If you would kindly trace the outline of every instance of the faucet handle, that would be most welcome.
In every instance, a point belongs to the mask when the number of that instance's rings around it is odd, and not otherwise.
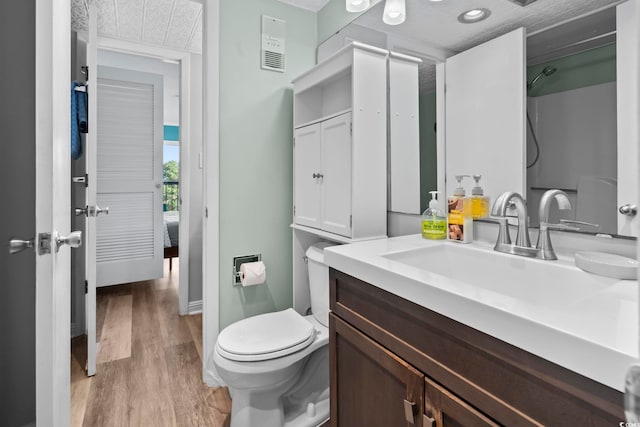
[[[558,224],[542,222],[540,222],[540,230],[543,231],[548,230],[571,231],[579,231],[580,229],[579,227],[573,226],[566,224],[562,223]]]
[[[596,232],[600,230],[600,226],[599,224],[591,223],[583,221],[564,219],[560,219],[560,223],[567,225],[572,225],[577,226],[578,230],[580,230],[580,226],[585,226],[594,228]]]
[[[511,240],[508,226],[509,224],[509,217],[492,216],[490,217],[483,218],[483,220],[499,224],[499,231],[497,240],[496,245],[503,244],[507,245],[511,245]]]

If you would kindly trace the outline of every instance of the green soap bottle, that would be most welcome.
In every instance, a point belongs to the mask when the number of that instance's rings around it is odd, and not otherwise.
[[[431,199],[429,203],[429,208],[424,211],[422,215],[422,237],[426,239],[437,240],[446,239],[447,235],[447,219],[443,212],[438,207],[438,200],[437,195],[441,192],[435,191],[430,191]]]

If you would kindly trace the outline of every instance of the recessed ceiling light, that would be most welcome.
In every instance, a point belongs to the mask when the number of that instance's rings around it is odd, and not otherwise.
[[[482,8],[480,9],[474,9],[467,11],[463,13],[458,16],[458,21],[462,23],[475,23],[484,20],[489,17],[491,13],[489,9]]]

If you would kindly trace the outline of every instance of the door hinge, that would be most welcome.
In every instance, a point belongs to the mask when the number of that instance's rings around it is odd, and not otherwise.
[[[353,220],[352,215],[350,215],[350,228],[352,228],[352,226]]]
[[[51,237],[52,237],[51,233],[39,233],[38,238],[38,255],[43,255],[52,253],[51,252]]]
[[[86,280],[84,281],[85,289],[85,294],[88,294],[88,280]]]
[[[294,204],[293,209],[293,214],[295,217],[296,213],[296,207]]]
[[[295,148],[296,143],[296,139],[294,136],[293,141],[293,145]]]
[[[73,183],[83,183],[85,187],[88,187],[89,182],[88,175],[88,174],[83,175],[85,176],[81,176],[73,177],[72,180]]]
[[[208,218],[208,207],[205,207],[205,218]]]
[[[354,123],[350,122],[350,134],[352,137],[353,133],[353,124]]]

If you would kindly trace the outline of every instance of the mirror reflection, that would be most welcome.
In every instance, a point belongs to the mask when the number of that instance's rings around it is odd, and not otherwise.
[[[624,200],[619,200],[616,93],[616,15],[613,0],[585,1],[580,4],[549,6],[544,10],[533,3],[526,7],[516,7],[506,0],[495,7],[506,14],[494,13],[492,19],[476,26],[447,24],[449,18],[466,5],[407,0],[407,20],[403,25],[391,26],[383,24],[383,3],[377,4],[319,47],[319,60],[353,39],[423,59],[420,71],[420,210],[427,209],[428,192],[437,188],[436,117],[436,64],[451,56],[520,26],[527,28],[527,150],[526,168],[527,180],[527,201],[531,227],[539,225],[538,210],[540,198],[547,189],[560,189],[567,193],[572,206],[572,210],[560,211],[554,203],[549,220],[556,223],[562,219],[571,220],[578,231],[590,233],[629,234],[619,230],[618,207],[624,204]],[[637,183],[632,183],[633,191],[637,191]]]

